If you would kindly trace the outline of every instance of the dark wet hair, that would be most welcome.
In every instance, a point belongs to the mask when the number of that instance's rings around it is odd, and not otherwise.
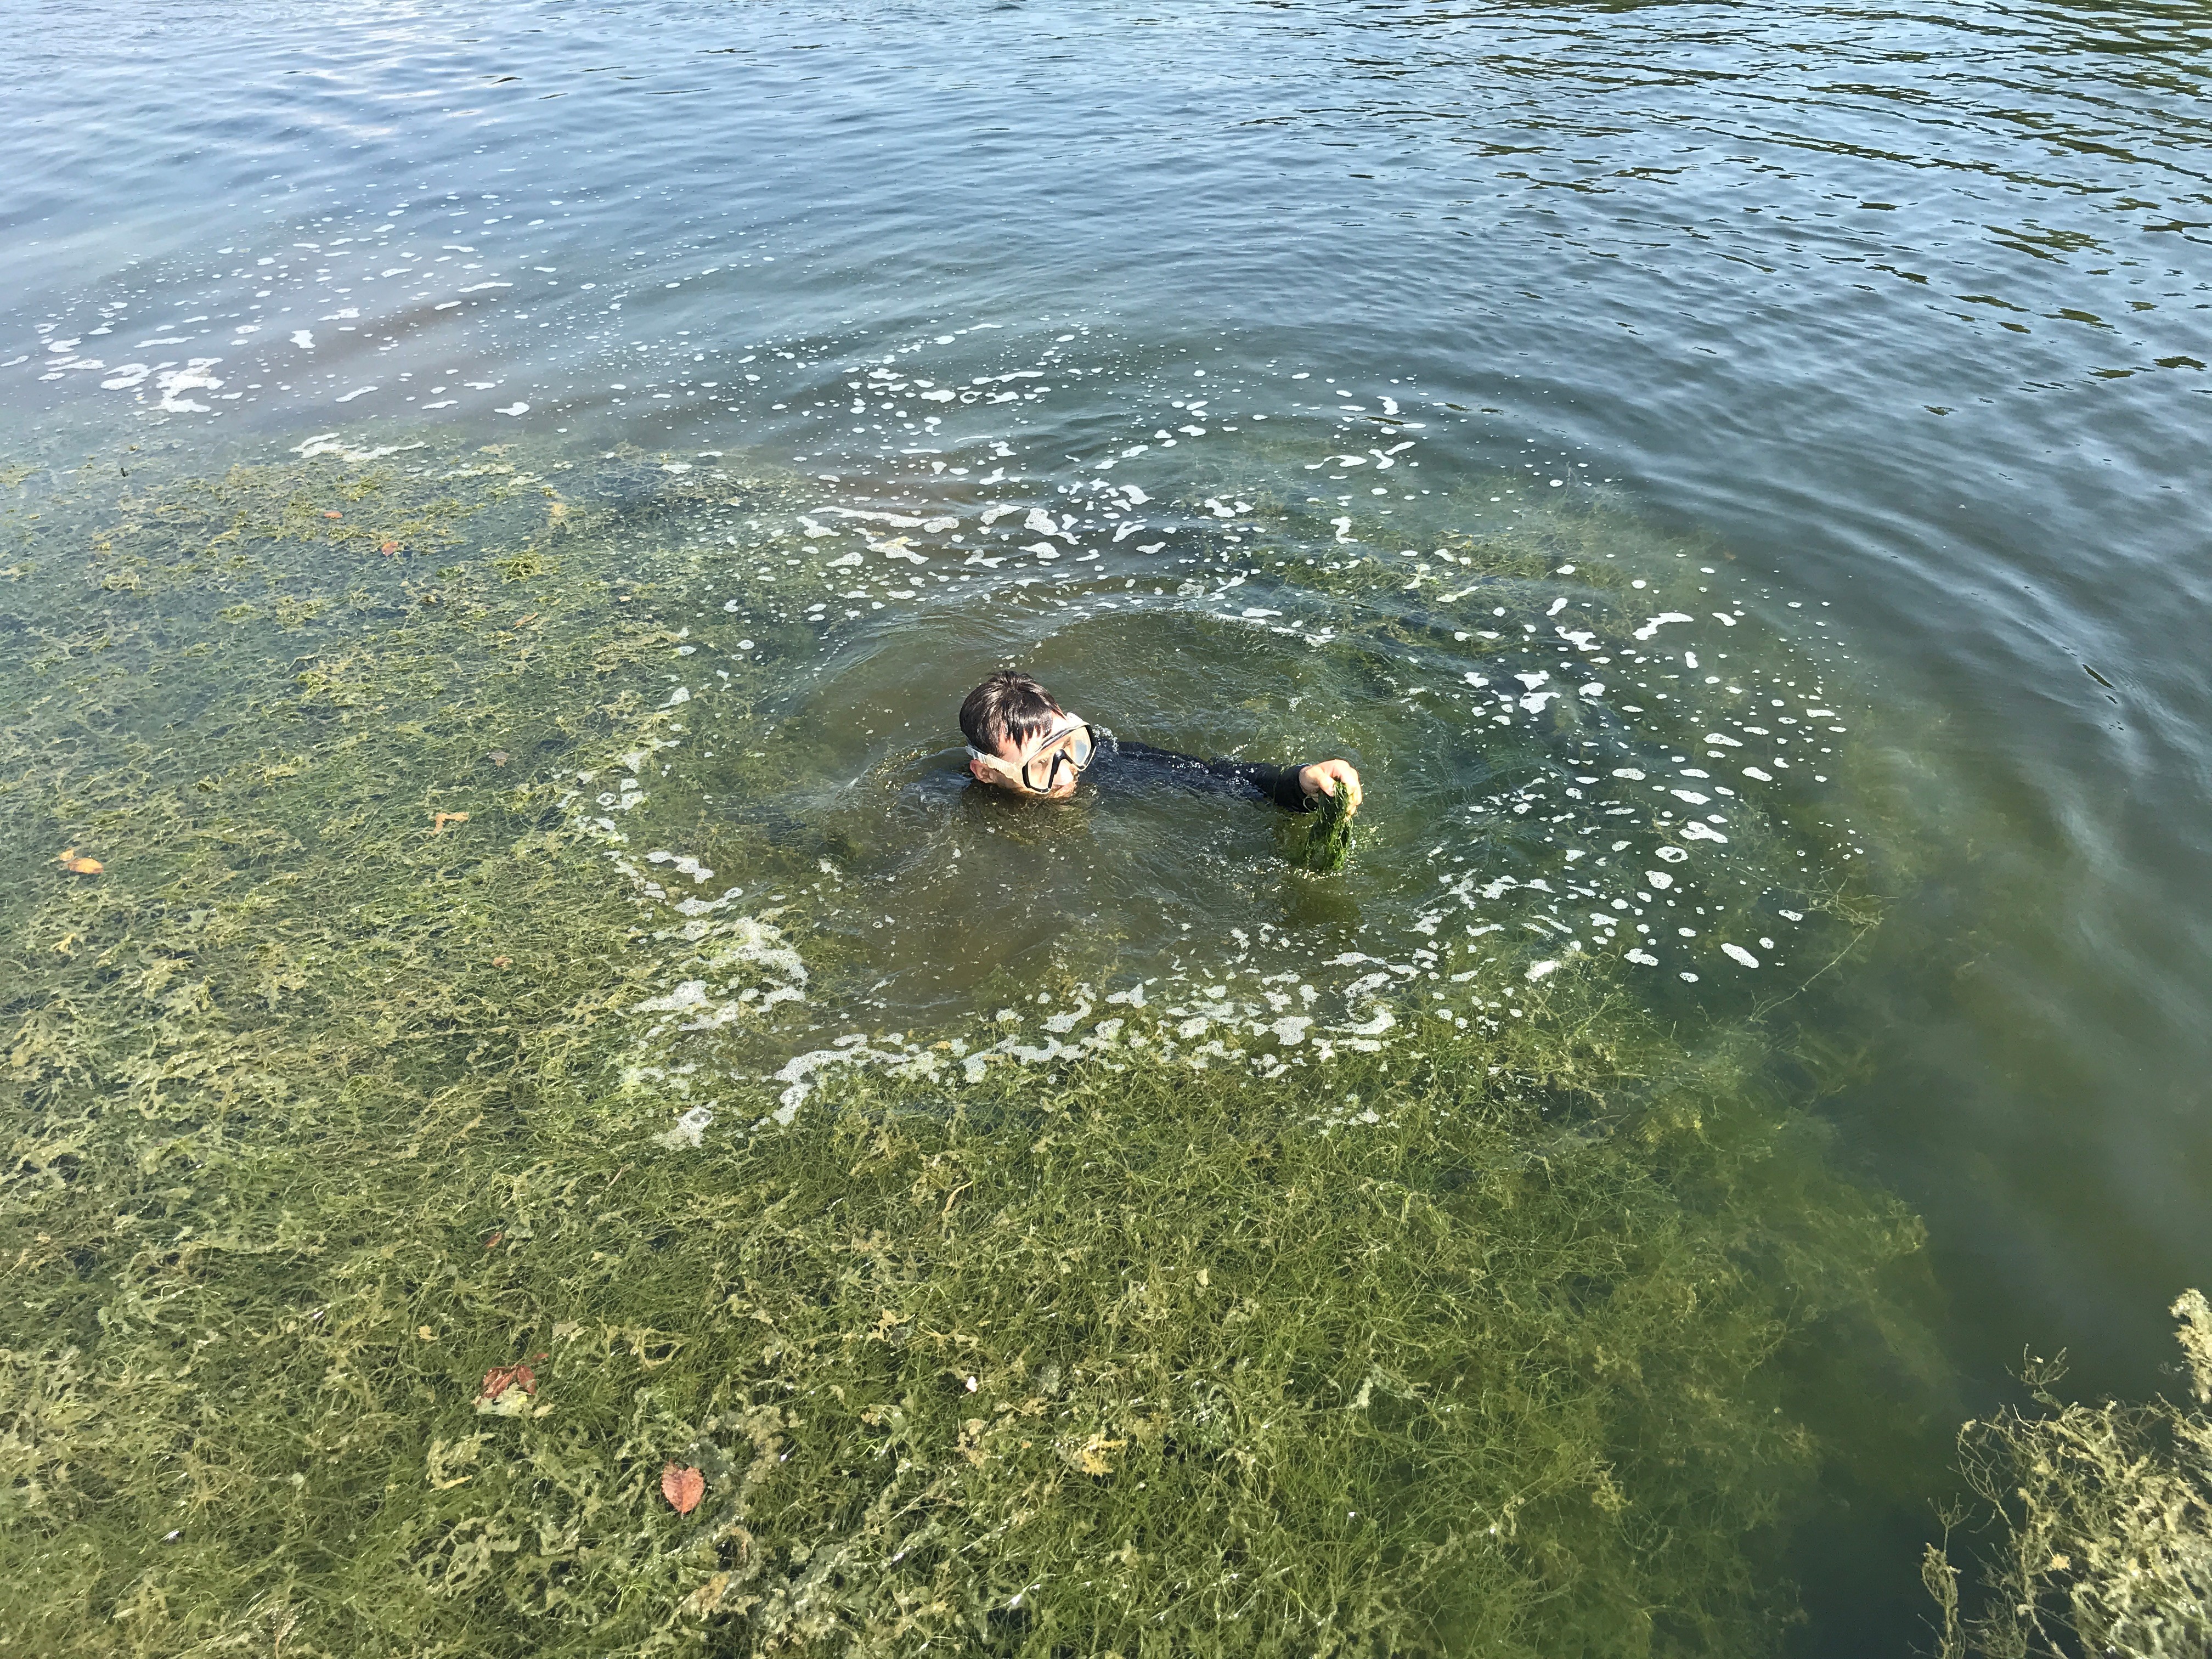
[[[996,755],[1002,742],[1011,738],[1018,746],[1046,730],[1064,711],[1041,683],[1018,670],[1007,669],[996,672],[978,685],[963,699],[959,715],[960,726],[969,745],[988,754]]]

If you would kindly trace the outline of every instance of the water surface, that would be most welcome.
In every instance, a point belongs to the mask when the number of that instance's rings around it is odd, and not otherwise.
[[[1511,1018],[1450,976],[1646,950],[1649,1006],[1732,1017],[1827,959],[1812,890],[1857,879],[1893,903],[1870,957],[1806,996],[1814,1026],[1868,1063],[1826,1108],[1843,1163],[1927,1218],[1956,1416],[1983,1409],[2023,1347],[2072,1349],[2078,1385],[2141,1395],[2158,1386],[2165,1305],[2206,1261],[2205,783],[2203,403],[2211,352],[2204,24],[2186,7],[1355,8],[258,7],[33,8],[5,76],[19,158],[0,194],[9,238],[0,420],[24,510],[89,458],[194,469],[394,448],[388,465],[501,444],[549,481],[616,454],[682,498],[624,535],[684,556],[684,578],[623,600],[690,634],[662,678],[697,708],[665,784],[580,780],[574,811],[637,793],[660,836],[610,845],[646,878],[723,836],[756,850],[814,976],[746,1060],[764,1074],[853,1035],[884,1055],[1047,971],[1097,1019],[1141,984],[1208,1030],[1314,1021],[1274,1054],[1385,1039],[1364,998],[1431,972],[1454,1019]],[[1169,798],[1013,815],[962,788],[951,711],[968,684],[1016,656],[1125,736],[1255,759],[1352,755],[1370,781],[1373,822],[1352,874],[1328,889],[1283,869],[1268,815]],[[1915,1631],[1913,1562],[1948,1428],[1930,1418],[1914,1448],[1835,1457],[1799,1553],[1814,1652]],[[1615,939],[1701,893],[1757,968],[1721,953],[1716,928]],[[1679,890],[1638,884],[1665,846],[1696,854]],[[1066,1000],[1015,1021],[1014,1048],[1049,1038]],[[715,670],[756,682],[721,715]]]

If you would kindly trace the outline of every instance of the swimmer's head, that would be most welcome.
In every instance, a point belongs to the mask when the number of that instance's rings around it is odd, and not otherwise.
[[[1048,690],[1032,677],[1014,670],[1000,670],[968,694],[958,715],[969,750],[969,770],[981,782],[1033,798],[1065,799],[1074,793],[1081,769],[1089,764],[1093,742],[1088,724],[1064,711]]]

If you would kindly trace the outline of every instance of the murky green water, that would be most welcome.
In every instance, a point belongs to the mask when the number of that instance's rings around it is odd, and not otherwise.
[[[705,1644],[1058,1650],[1842,1651],[1912,1640],[1956,1424],[2002,1397],[2021,1347],[2074,1347],[2082,1387],[2154,1390],[2167,1304],[2203,1261],[2201,686],[2191,644],[2206,517],[2190,486],[2204,351],[2202,39],[2181,14],[1544,12],[784,14],[539,9],[40,17],[10,82],[35,161],[6,186],[15,362],[0,368],[11,1140],[11,1557],[44,1644],[167,1653],[238,1633],[335,1652]],[[969,787],[953,712],[969,685],[1012,660],[1123,738],[1249,760],[1352,759],[1369,793],[1348,870],[1307,874],[1267,804],[1106,781],[1045,808]],[[655,1495],[664,1462],[702,1467],[710,1498],[686,1522]],[[539,1355],[544,1385],[475,1397],[486,1372]]]

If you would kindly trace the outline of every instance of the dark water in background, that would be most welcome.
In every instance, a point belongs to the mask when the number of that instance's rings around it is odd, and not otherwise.
[[[235,452],[446,421],[459,433],[677,451],[750,447],[848,477],[923,466],[932,407],[845,404],[850,364],[915,347],[947,385],[1056,356],[1052,395],[1021,404],[1028,464],[1078,470],[1213,377],[1242,432],[1388,396],[1422,416],[1425,474],[1611,480],[1651,524],[1729,551],[1785,632],[1816,613],[1895,719],[1940,860],[1903,908],[1902,939],[1836,1014],[1876,1046],[1869,1081],[1830,1107],[1850,1162],[1902,1193],[1929,1223],[1962,1412],[1978,1410],[2023,1347],[2072,1349],[2075,1387],[2140,1395],[2160,1385],[2166,1301],[2212,1271],[2207,1012],[2207,436],[2212,389],[2212,27],[2192,8],[1517,8],[1480,15],[1421,6],[285,6],[20,7],[1,83],[13,162],[0,185],[0,453],[99,446],[157,421]],[[1804,1553],[1814,1652],[1855,1652],[1917,1629],[1912,1555],[1926,1498],[1904,1471],[1844,1470]]]

